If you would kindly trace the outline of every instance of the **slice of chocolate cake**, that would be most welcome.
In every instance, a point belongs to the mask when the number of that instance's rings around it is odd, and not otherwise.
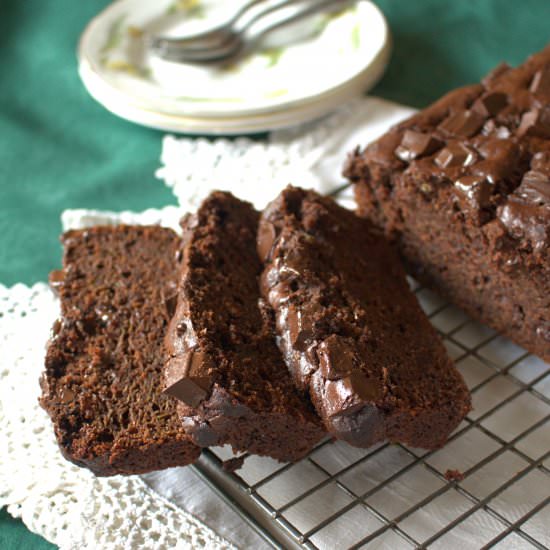
[[[259,226],[258,251],[265,263],[261,286],[263,295],[275,312],[279,345],[298,387],[309,394],[329,433],[353,445],[363,447],[386,439],[417,447],[436,448],[442,445],[470,408],[470,396],[462,378],[449,359],[437,334],[409,289],[404,272],[395,253],[369,222],[315,192],[289,187],[263,213]]]
[[[482,321],[544,359],[550,360],[550,51],[550,45],[515,69],[501,64],[479,84],[455,90],[424,110],[396,126],[374,143],[352,154],[345,169],[346,176],[354,183],[360,214],[369,217],[395,241],[409,271],[422,282]]]
[[[256,234],[259,215],[249,203],[242,202],[227,193],[215,192],[206,199],[196,214],[183,220],[184,240],[177,309],[170,324],[166,339],[167,359],[165,373],[167,392],[181,401],[178,408],[184,427],[197,445],[208,446],[228,443],[237,451],[246,451],[275,458],[282,461],[293,461],[303,457],[324,434],[321,423],[307,399],[300,396],[294,385],[274,340],[272,322],[259,300],[258,277],[261,271],[261,263],[256,252]]]
[[[43,392],[40,403],[52,418],[57,439],[64,456],[75,464],[89,468],[97,475],[133,474],[192,463],[199,455],[201,450],[191,442],[177,416],[175,403],[170,397],[162,394],[162,343],[174,306],[179,238],[172,230],[158,227],[114,226],[67,232],[62,239],[64,250],[63,270],[51,274],[50,282],[60,295],[61,317],[54,325],[46,357],[46,369],[41,381]]]

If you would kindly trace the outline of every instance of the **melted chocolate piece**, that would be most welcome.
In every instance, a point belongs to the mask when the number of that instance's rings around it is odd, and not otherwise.
[[[536,72],[531,82],[530,91],[545,102],[550,102],[550,65],[548,65]]]
[[[497,215],[512,237],[519,238],[526,238],[537,252],[549,245],[550,233],[550,179],[549,175],[535,170],[531,170],[525,174],[521,184],[509,198],[506,204],[497,210]]]
[[[517,133],[519,137],[528,136],[533,136],[543,138],[550,139],[550,104],[541,108],[536,108],[523,114],[521,120]]]
[[[291,304],[288,308],[287,315],[288,330],[291,345],[301,351],[305,350],[308,341],[312,338],[315,324],[315,317],[319,312],[315,303],[301,305],[300,309]]]
[[[435,159],[435,162],[439,167],[444,168],[459,166],[468,166],[474,163],[476,159],[476,154],[463,144],[455,142],[447,143],[447,146],[439,152]]]
[[[485,122],[486,117],[476,111],[470,110],[462,110],[448,116],[438,127],[438,129],[447,134],[453,136],[464,137],[464,138],[473,136],[479,132]]]
[[[270,254],[277,236],[275,226],[270,223],[264,223],[259,227],[257,239],[257,250],[261,260],[264,261],[268,258]]]
[[[432,135],[410,130],[407,130],[404,135],[400,145],[396,148],[395,153],[398,158],[405,162],[409,162],[417,158],[428,155],[433,153],[442,147],[443,143]]]
[[[489,206],[489,203],[493,187],[489,182],[485,176],[464,176],[455,182],[455,187],[460,204],[463,208],[479,210],[480,209]]]
[[[500,111],[506,107],[508,103],[507,95],[501,92],[489,92],[476,100],[472,106],[472,110],[487,118],[488,117],[497,115]]]
[[[210,377],[199,377],[195,378],[191,377],[184,377],[165,389],[164,393],[168,394],[183,402],[190,407],[195,408],[208,396],[212,381]]]
[[[366,375],[361,372],[354,372],[349,375],[339,380],[329,380],[326,384],[326,405],[329,418],[336,416],[353,414],[370,403],[374,403],[383,396],[383,390],[380,382],[374,379],[369,379]]]
[[[336,380],[348,375],[353,371],[358,359],[353,340],[333,334],[323,341],[317,348],[317,354],[319,362],[319,367],[323,377],[330,380]]]

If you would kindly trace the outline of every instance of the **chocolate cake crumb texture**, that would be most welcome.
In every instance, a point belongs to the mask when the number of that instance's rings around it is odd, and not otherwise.
[[[172,230],[156,227],[113,226],[66,232],[63,236],[64,253],[63,270],[51,273],[50,284],[60,296],[61,317],[54,325],[46,356],[45,371],[41,381],[43,391],[40,403],[52,418],[57,439],[64,456],[75,464],[89,468],[97,475],[134,474],[188,464],[198,458],[201,450],[190,441],[177,415],[175,401],[162,393],[162,347],[164,334],[173,311],[176,288],[178,237]]]

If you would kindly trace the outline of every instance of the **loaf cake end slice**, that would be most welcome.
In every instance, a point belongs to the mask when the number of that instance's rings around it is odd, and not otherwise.
[[[339,206],[333,200],[310,191],[289,187],[262,213],[258,239],[258,250],[265,263],[261,281],[262,294],[274,310],[279,344],[298,388],[309,394],[329,433],[353,445],[365,447],[386,439],[417,447],[434,448],[441,446],[470,409],[470,396],[462,378],[448,357],[441,341],[410,290],[397,255],[370,222]]]
[[[421,282],[465,310],[468,314],[507,336],[536,355],[550,362],[550,45],[515,69],[501,63],[481,83],[452,91],[429,107],[399,124],[373,143],[352,153],[344,172],[354,184],[360,214],[369,217],[395,241],[409,272]]]
[[[203,203],[196,214],[183,220],[184,238],[177,308],[168,331],[166,341],[167,358],[165,372],[167,392],[180,400],[178,407],[184,427],[197,445],[204,446],[229,444],[236,450],[269,456],[282,461],[295,461],[309,452],[325,433],[307,397],[302,396],[296,389],[275,343],[272,322],[268,311],[260,300],[258,281],[261,265],[256,249],[256,234],[259,215],[250,204],[239,200],[228,193],[214,192]]]
[[[59,295],[62,315],[54,324],[52,337],[47,350],[40,403],[51,417],[61,451],[68,460],[93,471],[97,475],[134,474],[192,463],[200,455],[200,449],[191,442],[179,420],[173,400],[162,393],[162,348],[164,335],[174,307],[179,237],[170,229],[142,226],[107,226],[67,232],[63,236],[64,253],[63,270],[51,273],[50,282]]]

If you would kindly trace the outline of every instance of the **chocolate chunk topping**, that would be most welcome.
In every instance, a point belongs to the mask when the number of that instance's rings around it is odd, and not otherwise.
[[[354,372],[349,375],[339,380],[334,381],[328,380],[326,386],[327,411],[329,417],[352,414],[369,403],[373,403],[380,399],[383,395],[383,391],[380,383],[374,379],[370,379],[364,374],[360,372]]]
[[[455,187],[459,201],[462,207],[469,207],[477,210],[488,206],[493,187],[489,181],[483,176],[464,176],[455,182]]]
[[[539,109],[534,109],[523,114],[521,120],[520,125],[517,131],[518,136],[522,137],[525,136],[533,136],[550,139],[550,104]]]
[[[535,170],[531,170],[524,175],[522,182],[516,192],[520,196],[525,199],[540,206],[550,206],[550,175]]]
[[[271,251],[276,238],[276,230],[274,225],[269,222],[265,221],[259,225],[257,240],[257,247],[258,253],[262,261],[264,261],[268,258]]]
[[[545,207],[541,208],[520,198],[515,196],[511,196],[506,204],[497,210],[497,216],[508,231],[511,236],[518,239],[525,238],[529,241],[535,251],[540,251],[549,245],[550,209]]]
[[[395,152],[396,156],[405,162],[409,162],[422,156],[428,155],[433,153],[442,147],[443,143],[432,135],[410,130],[407,130],[404,135],[400,145],[396,148]]]
[[[484,117],[494,116],[507,106],[508,102],[508,99],[506,94],[499,92],[489,92],[475,101],[471,109]]]
[[[535,73],[530,86],[530,91],[534,94],[542,99],[546,102],[550,102],[550,65],[548,65],[543,68]]]
[[[339,379],[349,374],[353,371],[357,357],[354,341],[337,335],[331,335],[318,346],[317,354],[322,375],[325,379],[334,380]]]
[[[460,143],[452,142],[439,152],[435,159],[435,163],[440,167],[443,168],[459,166],[469,166],[476,160],[476,156],[474,152],[464,145]]]
[[[189,406],[195,408],[206,398],[209,392],[211,384],[211,378],[207,377],[199,377],[195,378],[189,377],[184,377],[164,390],[164,392],[174,397]]]
[[[475,111],[469,110],[463,110],[448,116],[438,127],[441,131],[452,136],[467,137],[471,137],[480,131],[486,119],[486,117]]]
[[[521,184],[509,198],[507,203],[502,207],[498,209],[497,214],[500,220],[507,229],[510,235],[516,238],[527,237],[535,250],[541,250],[549,244],[550,236],[550,179],[549,175],[535,170],[531,170],[525,174]]]

